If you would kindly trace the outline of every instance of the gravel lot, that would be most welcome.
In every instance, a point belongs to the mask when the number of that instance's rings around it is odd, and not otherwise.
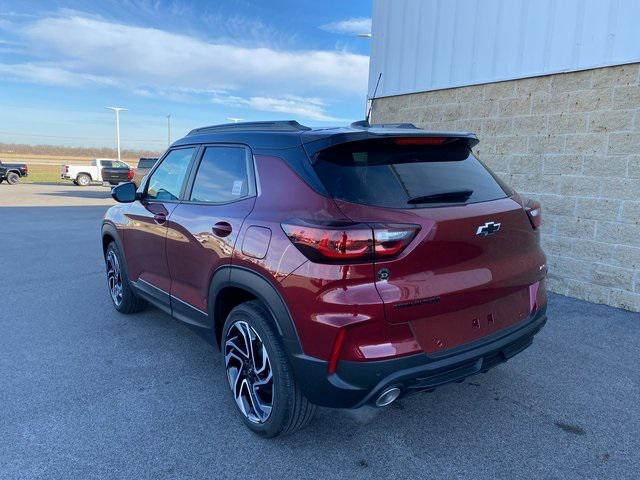
[[[489,373],[435,391],[405,399],[384,410],[343,411],[322,409],[308,429],[285,439],[263,440],[248,432],[236,417],[217,351],[198,332],[154,309],[132,316],[120,316],[110,306],[99,244],[99,225],[105,206],[54,206],[47,208],[0,208],[0,299],[0,479],[47,478],[243,478],[636,478],[640,469],[640,368],[640,315],[555,295],[550,296],[549,322],[530,349]],[[71,186],[54,191],[52,203],[78,205],[79,199],[64,192],[79,191]],[[5,189],[0,185],[0,200],[6,201]],[[47,194],[25,189],[29,196]]]

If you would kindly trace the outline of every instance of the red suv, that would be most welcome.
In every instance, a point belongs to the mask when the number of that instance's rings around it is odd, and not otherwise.
[[[527,348],[546,321],[545,257],[539,245],[540,205],[519,196],[492,173],[471,153],[478,140],[472,133],[430,133],[408,124],[371,126],[361,121],[346,128],[311,129],[292,121],[223,125],[196,129],[170,147],[137,189],[132,182],[114,188],[112,195],[120,204],[108,209],[101,231],[110,293],[116,310],[125,314],[140,311],[148,301],[179,320],[208,329],[220,352],[234,402],[248,427],[267,437],[298,430],[311,419],[316,405],[345,408],[388,405],[402,395],[424,391],[483,372]]]

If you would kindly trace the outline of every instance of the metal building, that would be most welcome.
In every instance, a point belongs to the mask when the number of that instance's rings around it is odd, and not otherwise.
[[[373,92],[378,75],[382,71],[378,95],[387,96],[469,85],[636,62],[640,61],[640,43],[638,35],[638,20],[640,16],[640,1],[636,0],[373,0],[372,46],[369,85],[369,97]]]
[[[548,287],[556,292],[640,312],[640,89],[640,0],[374,0],[369,88],[371,98],[380,72],[382,76],[372,107],[372,122],[411,122],[426,129],[474,131],[481,138],[475,152],[493,170],[520,193],[542,202],[544,223],[541,236],[549,267]]]

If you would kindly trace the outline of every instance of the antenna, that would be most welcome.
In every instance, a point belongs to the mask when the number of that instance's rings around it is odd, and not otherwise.
[[[373,104],[373,102],[375,98],[382,74],[380,71],[373,94],[373,95],[370,99],[371,103],[368,110],[365,120],[365,124],[369,125],[369,122]]]

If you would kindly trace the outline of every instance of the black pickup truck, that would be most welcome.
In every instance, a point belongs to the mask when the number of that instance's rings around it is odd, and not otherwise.
[[[5,163],[0,160],[0,183],[6,180],[8,184],[13,185],[19,183],[20,178],[28,176],[28,166],[25,164],[21,164]]]
[[[126,163],[119,161],[113,161],[111,162],[102,160],[103,167],[101,173],[103,182],[107,182],[113,186],[123,182],[132,181],[134,174],[134,170]]]

